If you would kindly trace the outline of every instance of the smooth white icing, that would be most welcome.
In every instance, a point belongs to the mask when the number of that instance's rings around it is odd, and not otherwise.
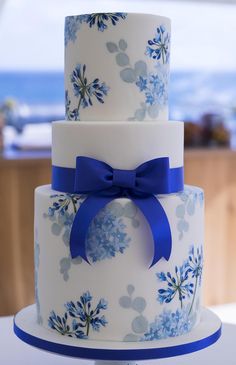
[[[195,254],[197,254],[197,248],[201,248],[203,244],[204,226],[204,211],[203,192],[200,188],[186,186],[183,193],[159,196],[159,200],[166,212],[171,228],[173,244],[171,256],[168,262],[163,259],[149,269],[153,254],[153,242],[149,226],[143,216],[128,199],[123,198],[115,200],[116,208],[107,208],[107,214],[117,214],[116,224],[125,224],[122,229],[130,239],[123,253],[116,252],[115,257],[102,259],[94,263],[90,257],[91,266],[85,262],[73,263],[70,258],[68,241],[65,245],[64,237],[66,228],[60,221],[64,217],[56,211],[54,217],[48,216],[48,209],[53,206],[53,202],[59,199],[51,196],[61,193],[51,190],[50,185],[37,187],[35,194],[35,224],[37,252],[37,280],[38,316],[43,326],[48,328],[48,319],[52,310],[62,317],[66,310],[64,304],[72,300],[76,303],[82,294],[89,290],[93,297],[92,304],[97,304],[100,298],[105,298],[108,302],[108,308],[102,312],[109,323],[98,332],[90,330],[89,339],[123,341],[128,334],[133,333],[139,340],[144,334],[141,327],[140,332],[135,332],[138,326],[131,323],[139,316],[144,316],[150,325],[156,317],[164,312],[180,310],[180,303],[177,292],[172,302],[160,304],[157,298],[159,289],[166,287],[166,283],[159,280],[155,274],[168,271],[174,276],[176,266],[180,267],[188,259],[190,246],[194,246]],[[128,285],[134,286],[134,290],[131,295],[132,300],[138,297],[144,298],[147,306],[139,312],[131,307],[126,309],[120,305],[120,297],[128,296],[127,289]],[[198,285],[193,308],[190,318],[198,323],[200,314],[200,285]],[[183,300],[184,306],[189,308],[193,295]],[[67,259],[67,268],[60,264],[62,259]],[[72,203],[67,210],[68,214],[73,213]],[[189,279],[185,284],[189,281],[194,282],[189,273]]]
[[[147,122],[143,123],[139,122],[130,122],[124,123],[118,122],[114,123],[90,122],[77,122],[59,121],[52,124],[52,164],[56,166],[67,167],[75,167],[77,156],[86,156],[98,159],[110,164],[113,168],[128,169],[136,168],[139,164],[157,157],[169,157],[170,161],[170,168],[183,166],[183,134],[184,124],[181,122]]]

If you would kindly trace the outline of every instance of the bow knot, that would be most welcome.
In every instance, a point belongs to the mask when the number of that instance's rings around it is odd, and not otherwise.
[[[135,189],[136,181],[136,170],[129,170],[113,169],[113,181],[112,179],[113,186],[130,189]]]

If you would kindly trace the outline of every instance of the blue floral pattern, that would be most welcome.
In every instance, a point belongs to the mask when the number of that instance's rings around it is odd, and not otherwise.
[[[181,304],[181,310],[183,307],[183,301],[187,298],[192,297],[189,313],[192,311],[194,303],[197,290],[197,287],[201,285],[201,280],[203,268],[203,251],[202,246],[196,249],[196,254],[195,251],[194,246],[191,246],[189,250],[189,256],[187,260],[180,266],[176,266],[174,275],[169,272],[166,273],[162,272],[157,273],[156,275],[160,282],[165,283],[166,287],[158,290],[158,295],[157,299],[161,304],[165,303],[169,303],[175,298],[176,294]]]
[[[100,331],[101,327],[105,327],[108,323],[104,315],[100,315],[100,312],[106,310],[108,304],[106,300],[102,298],[93,310],[92,305],[92,300],[93,298],[89,291],[87,291],[80,296],[80,300],[75,302],[71,301],[66,303],[65,306],[66,310],[65,315],[61,317],[54,312],[56,311],[51,311],[48,321],[48,324],[51,329],[55,330],[60,334],[78,338],[87,339],[89,336],[90,329],[96,331]]]
[[[177,205],[176,210],[176,216],[178,220],[177,225],[177,229],[179,233],[179,240],[180,240],[184,237],[184,233],[188,232],[189,228],[188,216],[189,217],[194,216],[197,203],[201,207],[203,207],[204,203],[204,194],[202,190],[194,189],[194,190],[189,187],[186,186],[183,192],[179,194],[178,195],[180,199],[180,204]]]
[[[95,25],[97,25],[97,29],[102,32],[108,28],[108,23],[110,22],[114,27],[120,19],[124,19],[123,20],[127,17],[127,13],[118,12],[116,13],[98,13],[88,14],[86,22],[90,25],[88,26],[92,27]]]
[[[94,262],[100,261],[106,259],[111,259],[120,253],[124,253],[125,249],[129,247],[131,240],[126,231],[126,226],[124,223],[123,217],[130,220],[133,227],[135,228],[139,227],[139,220],[136,218],[138,211],[137,207],[131,202],[127,202],[123,207],[120,203],[114,201],[99,212],[90,225],[87,236],[86,243],[87,256]],[[75,215],[85,197],[74,194],[51,194],[52,203],[44,217],[48,219],[52,222],[51,228],[52,234],[58,236],[62,235],[62,239],[68,251],[68,256],[60,258],[60,273],[62,274],[65,281],[69,281],[69,271],[72,265],[77,265],[82,263],[81,256],[72,260],[69,251],[69,241],[71,228],[74,220]]]
[[[79,112],[81,107],[84,109],[93,105],[93,100],[94,98],[99,102],[103,104],[104,102],[103,98],[107,95],[109,88],[104,82],[100,82],[98,78],[94,79],[92,82],[88,82],[86,75],[85,76],[86,70],[86,65],[77,64],[71,75],[71,81],[73,88],[74,96],[78,98],[78,103],[77,107],[72,110],[70,108],[71,104],[71,100],[69,98],[68,90],[66,90],[65,97],[66,111],[66,115],[69,120],[80,120],[80,116]]]
[[[126,227],[122,219],[119,219],[107,209],[103,209],[98,216],[95,217],[92,223],[89,228],[87,237],[86,246],[87,254],[92,260],[94,262],[109,258],[115,257],[116,253],[124,253],[124,250],[128,247],[131,240],[125,231]]]
[[[181,309],[183,306],[183,300],[190,297],[193,293],[193,289],[194,285],[188,282],[188,276],[187,263],[185,263],[179,267],[175,266],[175,274],[173,275],[169,272],[165,273],[163,272],[157,273],[157,277],[161,282],[165,282],[167,287],[158,290],[158,300],[161,304],[166,303],[170,303],[174,298],[177,294],[179,300],[181,304]]]
[[[162,313],[157,316],[153,322],[149,323],[148,319],[145,316],[146,300],[142,297],[134,297],[135,286],[129,284],[127,288],[128,295],[124,295],[119,300],[119,304],[126,310],[131,309],[139,313],[133,320],[131,324],[132,332],[128,333],[124,338],[124,341],[148,341],[164,339],[170,337],[175,337],[189,332],[193,327],[196,321],[196,313],[191,313],[191,308],[190,304],[177,309],[173,311],[164,309]]]
[[[140,334],[144,334],[148,329],[148,321],[144,314],[143,313],[145,310],[147,304],[145,298],[138,296],[134,296],[135,288],[131,283],[127,287],[127,294],[121,297],[120,296],[119,302],[120,306],[125,309],[132,309],[136,314],[135,318],[132,321],[131,326],[132,332],[128,333],[124,338],[123,340],[126,341],[139,341],[140,339]]]
[[[40,259],[40,248],[38,240],[38,233],[37,229],[35,229],[35,233],[34,252],[34,266],[35,274],[34,272],[35,286],[35,299],[37,315],[37,323],[42,325],[43,321],[41,314],[40,308],[39,295],[38,290],[39,292],[38,283],[38,278]]]
[[[169,75],[168,68],[164,65],[159,63],[155,65],[155,71],[149,71],[146,62],[139,60],[132,66],[128,55],[126,51],[128,46],[127,42],[123,39],[120,39],[118,43],[110,42],[106,43],[107,50],[111,53],[116,54],[116,62],[118,66],[122,68],[120,72],[120,76],[123,81],[127,83],[133,83],[138,89],[138,90],[144,94],[144,101],[131,117],[127,119],[131,121],[137,120],[139,121],[144,120],[147,115],[152,119],[156,119],[161,109],[162,109],[167,105],[168,99],[168,90],[167,88]]]
[[[170,34],[168,33],[163,25],[159,26],[161,27],[157,27],[155,36],[152,40],[148,40],[148,47],[147,45],[146,50],[145,54],[152,58],[165,64],[169,63],[170,49]]]
[[[108,28],[109,23],[115,26],[119,20],[123,20],[127,17],[127,13],[118,12],[116,13],[97,13],[80,15],[76,16],[72,16],[66,17],[65,24],[65,47],[70,41],[74,42],[77,38],[77,33],[80,28],[81,24],[85,23],[89,25],[90,28],[97,26],[97,30],[102,32]]]
[[[77,37],[77,32],[80,28],[80,26],[83,22],[87,22],[87,15],[81,15],[77,16],[72,16],[66,17],[65,22],[65,33],[64,31],[65,37],[65,46],[67,46],[67,45],[70,41],[75,42],[75,41]]]
[[[155,318],[154,322],[151,323],[148,330],[141,339],[141,341],[150,341],[164,339],[171,337],[179,336],[190,332],[193,327],[195,323],[195,317],[189,317],[189,307],[184,308],[174,311],[168,310],[164,310],[160,315]]]

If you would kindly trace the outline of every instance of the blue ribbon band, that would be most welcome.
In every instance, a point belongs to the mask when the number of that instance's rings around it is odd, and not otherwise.
[[[173,168],[169,168],[169,158],[157,158],[144,163],[133,170],[129,170],[113,169],[110,165],[98,160],[82,156],[78,156],[76,160],[76,168],[69,168],[54,166],[52,168],[52,189],[63,192],[76,194],[84,194],[88,195],[81,205],[75,216],[72,227],[70,237],[70,250],[72,258],[80,256],[89,263],[86,254],[86,238],[89,226],[94,218],[100,210],[113,200],[120,197],[126,197],[132,200],[136,206],[140,209],[148,222],[152,233],[154,245],[154,255],[151,267],[163,257],[168,261],[171,253],[172,243],[171,232],[167,216],[161,204],[155,195],[175,193],[184,189],[183,176],[183,167]]]

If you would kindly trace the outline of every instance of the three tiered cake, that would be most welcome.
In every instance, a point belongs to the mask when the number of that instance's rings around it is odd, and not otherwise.
[[[52,167],[52,185],[37,187],[35,194],[35,277],[37,320],[43,327],[60,334],[81,339],[123,341],[149,341],[178,336],[189,332],[200,322],[201,282],[203,263],[203,231],[204,201],[203,191],[197,187],[183,185],[183,122],[168,121],[168,91],[170,48],[170,20],[156,15],[117,13],[103,13],[67,17],[65,24],[65,71],[66,121],[53,122]]]

